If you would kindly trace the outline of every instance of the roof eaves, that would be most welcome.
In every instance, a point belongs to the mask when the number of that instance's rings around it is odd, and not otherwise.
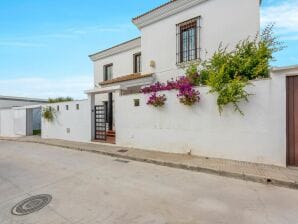
[[[118,47],[120,47],[129,43],[135,41],[139,39],[141,39],[140,35],[139,37],[137,37],[133,39],[123,42],[114,46],[103,50],[90,55],[89,54],[89,58],[93,58],[95,56],[109,51]]]
[[[178,0],[172,0],[170,1],[165,3],[157,7],[152,9],[147,12],[144,13],[140,15],[135,17],[135,18],[132,19],[132,21],[134,21],[140,18],[153,12],[170,4],[174,3],[174,2]]]
[[[127,75],[118,77],[110,80],[104,81],[100,83],[99,84],[103,86],[104,85],[108,85],[118,83],[134,80],[141,79],[149,77],[152,77],[153,75],[153,73],[143,74],[139,73],[135,73],[133,74]]]
[[[149,10],[149,11],[138,16],[133,18],[132,21],[134,24],[138,26],[137,23],[138,25],[138,20],[142,19],[144,17],[148,16],[153,13],[157,12],[158,10],[162,10],[163,8],[168,7],[173,4],[175,3],[179,4],[179,0],[173,0],[169,1],[151,10]],[[262,0],[259,0],[259,1],[261,7],[262,1]],[[183,1],[180,1],[181,4],[184,4]],[[204,2],[203,0],[202,2]]]
[[[41,103],[49,101],[45,99],[31,98],[23,97],[7,96],[0,95],[0,100],[6,100],[19,101],[32,102],[36,102]]]

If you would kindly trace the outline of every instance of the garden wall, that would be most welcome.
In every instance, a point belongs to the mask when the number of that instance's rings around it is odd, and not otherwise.
[[[225,108],[221,116],[219,113],[216,102],[216,97],[208,92],[208,87],[202,87],[198,88],[201,93],[201,99],[200,103],[190,107],[183,105],[177,100],[176,91],[168,91],[164,92],[167,97],[166,105],[161,108],[156,108],[146,105],[148,96],[141,94],[122,96],[118,96],[115,101],[116,103],[115,119],[117,132],[116,139],[117,145],[177,153],[189,153],[201,156],[222,158],[254,162],[273,164],[282,166],[286,166],[286,100],[285,75],[277,74],[272,74],[272,78],[253,82],[254,86],[249,86],[248,91],[253,94],[249,99],[251,102],[239,104],[246,115],[243,116],[237,112],[234,112],[232,106]],[[135,108],[134,104],[134,99],[140,99],[140,106]]]
[[[12,109],[3,109],[1,110],[0,111],[0,136],[5,137],[14,137],[16,136],[14,130],[14,110]]]
[[[14,134],[18,136],[26,136],[27,134],[27,109],[25,108],[20,108],[22,109],[17,108],[12,110],[13,116],[13,126]],[[28,125],[30,125],[29,123]]]
[[[32,105],[28,106],[20,107],[15,107],[8,109],[4,109],[0,110],[0,136],[7,137],[13,137],[31,135],[33,134],[33,130],[40,130],[41,123],[40,112],[40,108],[42,108],[38,105]]]
[[[91,140],[91,113],[88,100],[82,101],[73,101],[69,102],[59,103],[44,105],[43,108],[50,106],[57,110],[57,117],[53,122],[49,122],[42,118],[42,137],[45,138],[61,139],[73,141],[79,141],[86,142]],[[77,105],[80,107],[77,110]],[[68,111],[66,108],[68,105]],[[59,110],[56,108],[59,107]]]

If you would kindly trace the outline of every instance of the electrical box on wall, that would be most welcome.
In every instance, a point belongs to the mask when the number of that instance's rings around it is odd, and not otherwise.
[[[156,66],[156,62],[153,60],[150,61],[150,66],[151,68],[155,68]]]

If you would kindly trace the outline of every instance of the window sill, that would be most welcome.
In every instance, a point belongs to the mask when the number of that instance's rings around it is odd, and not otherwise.
[[[192,64],[200,64],[201,60],[202,59],[194,59],[196,60],[192,60],[184,62],[180,62],[176,63],[176,66],[180,68],[185,68]]]

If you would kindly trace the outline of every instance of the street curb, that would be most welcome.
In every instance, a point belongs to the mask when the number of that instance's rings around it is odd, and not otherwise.
[[[53,146],[60,147],[73,150],[99,154],[117,158],[125,159],[133,161],[148,163],[163,166],[179,169],[205,173],[220,176],[254,182],[281,187],[283,187],[298,190],[298,182],[294,182],[288,181],[272,178],[262,176],[250,175],[242,173],[238,173],[227,171],[218,170],[204,167],[187,165],[171,162],[167,162],[154,159],[149,159],[136,157],[125,155],[121,155],[117,153],[88,149],[80,147],[70,146],[52,143],[46,142],[42,142],[31,140],[26,140],[6,138],[0,138],[0,140],[19,142],[32,143]]]

